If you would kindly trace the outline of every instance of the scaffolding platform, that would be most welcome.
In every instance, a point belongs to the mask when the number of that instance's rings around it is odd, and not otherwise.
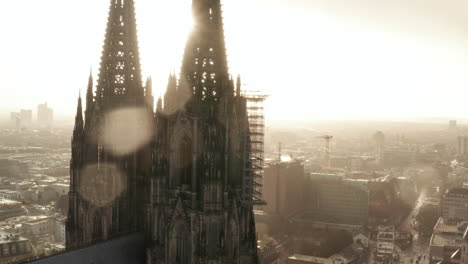
[[[266,203],[263,199],[262,195],[264,168],[263,164],[264,162],[264,141],[265,129],[264,106],[264,102],[268,97],[267,95],[263,94],[259,91],[244,91],[243,96],[247,101],[247,107],[249,127],[249,136],[247,142],[248,155],[244,173],[242,199],[244,203],[248,203],[254,205],[265,205]]]

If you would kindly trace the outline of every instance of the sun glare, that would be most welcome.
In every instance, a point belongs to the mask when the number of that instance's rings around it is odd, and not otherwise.
[[[301,120],[332,118],[430,116],[440,113],[434,109],[444,109],[443,115],[462,115],[467,84],[468,54],[462,32],[441,30],[425,27],[427,23],[420,21],[423,31],[400,26],[396,23],[381,25],[372,17],[347,14],[337,15],[338,6],[327,10],[314,1],[295,0],[287,1],[259,0],[222,0],[229,70],[233,76],[240,74],[246,89],[261,90],[272,96],[266,102],[267,117],[281,121],[293,118]],[[25,0],[31,8],[24,9],[21,1],[6,1],[3,8],[10,11],[0,18],[0,25],[16,25],[3,27],[8,40],[0,43],[0,49],[9,51],[4,56],[0,83],[12,91],[4,96],[1,106],[7,108],[30,108],[46,100],[53,108],[67,116],[74,115],[74,101],[79,90],[86,89],[90,64],[96,81],[98,74],[109,1],[83,0],[76,6],[65,0],[51,0],[45,1]],[[135,0],[138,29],[138,35],[143,77],[152,76],[155,98],[165,91],[169,72],[179,73],[185,44],[192,25],[191,0],[156,1],[152,0]],[[60,64],[67,69],[54,76],[49,75]],[[420,92],[427,95],[428,101],[418,101]],[[61,11],[44,14],[37,9]],[[386,100],[380,100],[381,91],[386,91]],[[22,100],[22,106],[12,103]],[[441,89],[447,90],[444,94],[437,93]],[[430,29],[430,34],[422,34]]]
[[[183,0],[174,0],[170,1],[135,1],[137,14],[141,63],[142,63],[143,76],[152,76],[154,91],[154,96],[157,97],[164,92],[167,84],[167,79],[170,72],[174,72],[178,73],[182,59],[185,43],[188,35],[192,27],[193,22],[191,14],[191,1]]]

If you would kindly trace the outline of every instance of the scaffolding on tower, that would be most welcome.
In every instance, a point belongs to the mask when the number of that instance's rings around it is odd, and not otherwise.
[[[265,205],[262,195],[264,168],[264,139],[265,129],[264,106],[264,102],[268,96],[263,94],[259,91],[245,91],[243,95],[247,102],[247,109],[249,125],[249,139],[247,143],[250,145],[245,169],[243,184],[243,201],[255,205]]]

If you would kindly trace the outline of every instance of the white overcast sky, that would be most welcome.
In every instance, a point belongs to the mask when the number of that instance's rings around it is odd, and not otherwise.
[[[266,105],[269,120],[294,120],[384,118],[439,117],[468,118],[468,1],[464,0],[223,0],[229,63],[232,74],[240,74],[249,89],[262,89],[271,96]],[[0,0],[0,52],[0,111],[33,108],[38,104],[46,101],[61,115],[72,115],[75,110],[76,98],[80,89],[85,92],[90,66],[97,75],[107,16],[109,0]],[[135,0],[138,25],[141,56],[144,76],[153,75],[156,97],[165,87],[168,73],[174,68],[178,73],[185,40],[190,26],[190,0]]]

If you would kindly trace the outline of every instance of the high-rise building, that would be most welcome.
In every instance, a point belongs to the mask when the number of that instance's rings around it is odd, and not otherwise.
[[[153,112],[152,84],[150,78],[142,85],[136,29],[134,0],[112,0],[110,9],[100,72],[95,96],[93,92],[93,79],[89,79],[84,116],[80,97],[78,103],[72,142],[71,179],[66,248],[85,247],[95,243],[135,232],[143,232],[146,236],[146,263],[258,263],[253,207],[257,202],[254,193],[252,154],[252,143],[247,110],[247,98],[241,94],[240,77],[235,84],[228,70],[220,0],[193,0],[192,6],[195,24],[186,46],[180,80],[171,74],[165,97],[158,100],[156,113]]]
[[[468,154],[468,136],[464,135],[466,136],[458,136],[457,139],[457,154],[461,156],[466,155]]]
[[[447,190],[443,197],[441,201],[441,207],[442,215],[445,219],[460,220],[468,221],[468,188],[453,188],[448,190]]]
[[[265,168],[263,196],[267,204],[264,208],[264,211],[269,213],[276,214],[286,217],[290,215],[304,210],[304,191],[305,175],[303,162],[297,161],[291,161],[289,162],[284,162],[273,164]]]
[[[39,104],[38,106],[37,119],[38,125],[44,127],[48,127],[52,126],[53,120],[53,109],[49,107],[48,107],[47,103],[43,103],[45,104]]]
[[[342,175],[322,174],[312,174],[310,177],[310,183],[306,198],[307,211],[310,217],[317,221],[341,224],[366,226],[369,213],[369,189],[367,180],[347,179]]]
[[[21,109],[19,114],[20,114],[21,121],[23,126],[28,127],[31,125],[32,121],[32,110]]]
[[[440,217],[435,225],[433,229],[433,233],[429,242],[429,263],[467,263],[460,261],[462,256],[461,252],[464,248],[465,241],[464,236],[467,230],[468,222],[464,221],[459,222],[443,218],[445,217]]]
[[[15,127],[16,130],[20,130],[21,128],[21,118],[19,113],[17,112],[11,112],[10,115],[10,121],[11,125]]]
[[[11,112],[10,115],[10,119],[12,124],[19,130],[19,129],[28,128],[31,126],[32,120],[32,110],[29,110],[21,109],[20,112]]]

